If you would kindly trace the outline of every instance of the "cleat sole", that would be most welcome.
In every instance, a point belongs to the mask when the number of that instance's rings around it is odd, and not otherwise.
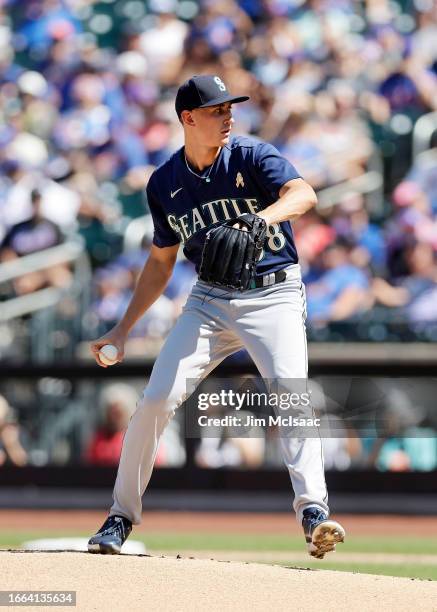
[[[312,534],[312,540],[308,545],[308,551],[311,556],[319,559],[323,559],[325,554],[329,552],[335,552],[336,544],[344,542],[345,536],[345,530],[340,524],[335,521],[327,519],[316,526]]]
[[[118,547],[109,545],[110,544],[88,544],[88,552],[96,554],[120,554],[120,550]]]

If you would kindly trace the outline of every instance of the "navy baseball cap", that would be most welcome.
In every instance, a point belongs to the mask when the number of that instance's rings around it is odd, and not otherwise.
[[[182,84],[179,88],[176,96],[175,105],[176,112],[179,118],[183,110],[192,110],[196,108],[204,108],[228,102],[237,103],[249,100],[249,96],[232,96],[228,91],[226,86],[219,76],[209,75],[203,75],[201,76],[194,76]]]

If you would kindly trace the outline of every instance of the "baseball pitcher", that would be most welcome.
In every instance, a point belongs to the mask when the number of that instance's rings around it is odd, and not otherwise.
[[[233,122],[232,105],[249,100],[247,96],[233,97],[219,76],[205,75],[191,77],[178,90],[175,104],[176,112],[184,131],[184,146],[153,172],[147,187],[148,202],[154,223],[153,245],[125,315],[111,331],[91,344],[97,363],[106,368],[99,356],[99,349],[108,343],[117,346],[119,362],[123,359],[125,343],[130,329],[162,293],[171,276],[179,247],[182,243],[185,256],[195,264],[199,277],[181,314],[155,362],[150,379],[131,419],[125,436],[109,516],[99,531],[89,541],[88,550],[97,553],[119,553],[134,524],[141,522],[143,495],[150,479],[161,434],[176,410],[210,372],[230,354],[245,347],[264,379],[307,379],[307,363],[305,294],[291,224],[316,204],[316,195],[291,164],[270,144],[251,137],[231,136]],[[309,553],[320,559],[344,539],[345,531],[339,523],[330,519],[320,437],[280,437],[280,443],[294,490],[294,510],[303,528]]]

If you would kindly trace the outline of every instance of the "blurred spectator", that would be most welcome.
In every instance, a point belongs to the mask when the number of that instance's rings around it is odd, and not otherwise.
[[[96,316],[101,326],[100,334],[115,325],[124,313],[134,290],[136,282],[147,258],[149,251],[141,251],[123,255],[105,268],[98,269],[94,278],[95,282],[96,296],[91,306],[91,310]],[[169,286],[162,296],[151,306],[130,332],[130,338],[146,337],[162,339],[169,330],[180,312],[180,304],[185,301],[191,286],[189,280],[193,275],[181,273],[181,266],[177,264]]]
[[[62,242],[62,235],[56,224],[43,217],[41,213],[41,193],[35,189],[31,194],[32,212],[31,218],[12,227],[6,235],[0,247],[0,262],[6,262],[56,246]],[[14,289],[17,295],[27,294],[44,287],[51,286],[65,289],[71,282],[71,274],[67,265],[60,264],[35,272],[24,274],[13,281]]]
[[[196,450],[195,459],[197,466],[205,468],[213,468],[231,466],[249,469],[256,469],[264,463],[265,443],[265,431],[260,425],[243,425],[248,417],[257,416],[248,410],[239,410],[238,415],[241,424],[236,426],[206,425],[202,426],[200,433],[201,440]],[[221,406],[210,405],[203,414],[209,417],[223,417],[227,414]],[[208,382],[208,388],[213,388],[214,381]]]
[[[120,267],[112,265],[97,271],[94,278],[96,293],[96,297],[91,306],[92,313],[95,313],[101,326],[108,329],[120,318],[126,309],[131,294],[130,291],[132,280],[131,276],[128,271],[124,270]]]
[[[424,323],[437,320],[437,266],[435,253],[429,244],[417,242],[413,242],[404,250],[404,259],[406,267],[406,272],[404,276],[396,281],[396,285],[392,285],[381,278],[374,279],[372,286],[373,292],[377,301],[391,308],[397,308],[403,318],[413,323]]]
[[[373,443],[368,456],[368,465],[383,471],[430,471],[437,468],[437,443],[436,430],[426,425],[425,419],[426,415],[424,410],[414,404],[403,390],[392,388],[387,394],[387,405],[381,418],[381,424],[378,438]]]
[[[321,275],[320,264],[320,255],[329,245],[333,243],[336,237],[336,232],[327,222],[321,219],[315,210],[311,210],[299,218],[293,226],[293,231],[298,252],[300,265],[302,269],[302,275],[306,283],[316,280]]]
[[[353,245],[343,239],[338,239],[335,243],[327,247],[322,256],[322,273],[318,280],[307,285],[307,301],[308,317],[311,322],[318,323],[329,321],[338,321],[351,318],[361,313],[371,306],[371,297],[369,280],[365,272],[352,263],[352,257]]]
[[[139,50],[144,54],[151,77],[159,82],[164,83],[177,77],[183,58],[184,41],[188,33],[188,25],[175,15],[178,5],[177,0],[155,0],[151,3],[155,15],[150,27],[141,34],[138,42]]]
[[[366,268],[371,266],[373,271],[384,271],[386,263],[386,248],[382,229],[370,221],[369,214],[365,207],[365,202],[362,195],[357,193],[350,193],[342,199],[340,203],[336,208],[332,215],[331,225],[338,237],[342,237],[353,240],[357,247],[355,253],[354,261],[359,267]]]
[[[85,462],[97,465],[117,465],[120,456],[124,434],[130,418],[135,411],[137,399],[137,393],[129,386],[122,383],[107,386],[102,392],[100,399],[101,422],[98,428],[95,432],[89,444],[85,453]]]
[[[406,275],[404,255],[405,247],[413,241],[428,243],[437,251],[437,223],[432,211],[430,201],[427,195],[418,184],[410,181],[403,181],[395,190],[393,194],[393,202],[397,208],[393,217],[387,222],[386,237],[388,252],[388,265],[390,274],[394,277]]]
[[[25,167],[16,160],[7,160],[1,165],[0,180],[0,188],[2,192],[2,199],[0,203],[0,239],[4,238],[5,233],[13,226],[29,219],[32,215],[32,193],[36,191],[41,194],[41,213],[43,217],[60,226],[65,233],[72,232],[77,224],[77,217],[80,206],[80,196],[74,191],[47,177],[42,176],[39,172],[26,172]],[[69,163],[63,158],[58,158],[48,165],[48,170],[59,179],[70,171]]]
[[[84,460],[88,463],[96,465],[117,465],[120,456],[124,435],[129,419],[135,411],[138,397],[136,392],[130,385],[120,383],[107,386],[102,392],[100,399],[100,423],[88,445],[84,455]],[[160,442],[156,460],[158,466],[181,466],[185,460],[185,452],[179,426],[178,419],[174,418],[167,427]]]
[[[27,453],[22,444],[20,427],[15,418],[13,410],[5,398],[0,395],[0,466],[9,463],[18,466],[23,466],[27,464],[28,460]]]

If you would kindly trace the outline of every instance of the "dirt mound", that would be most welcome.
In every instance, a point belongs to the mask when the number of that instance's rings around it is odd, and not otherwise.
[[[305,570],[252,563],[222,562],[212,560],[124,555],[116,556],[105,556],[76,552],[0,551],[1,590],[61,590],[76,591],[78,610],[107,610],[124,612],[128,610],[201,611],[265,612],[269,610],[282,611],[373,611],[382,610],[411,611],[419,605],[421,611],[437,610],[437,582],[319,570]]]

